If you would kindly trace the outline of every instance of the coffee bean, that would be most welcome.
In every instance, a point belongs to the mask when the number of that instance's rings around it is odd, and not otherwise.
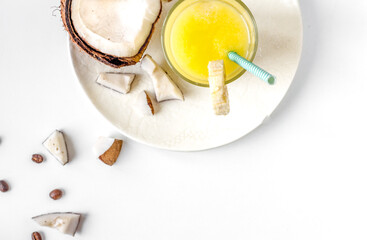
[[[36,163],[42,163],[44,160],[43,156],[39,154],[33,154],[32,157],[32,161]]]
[[[63,194],[61,190],[57,189],[56,189],[52,191],[51,191],[49,195],[52,199],[57,200],[61,198]]]
[[[7,192],[9,190],[9,186],[8,186],[7,182],[6,182],[3,180],[1,180],[0,183],[0,191],[3,192]]]
[[[32,240],[42,240],[42,237],[41,237],[40,233],[36,232],[33,232],[32,235]]]

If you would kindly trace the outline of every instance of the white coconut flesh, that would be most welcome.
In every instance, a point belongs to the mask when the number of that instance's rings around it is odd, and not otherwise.
[[[152,80],[156,96],[157,101],[159,102],[167,100],[183,100],[184,97],[181,91],[178,87],[163,69],[155,62],[151,56],[147,54],[144,57],[141,62],[141,68],[149,75]]]
[[[111,89],[120,93],[126,94],[130,92],[131,86],[132,83],[135,77],[135,74],[112,73],[111,73],[101,73],[97,79],[97,83],[107,88]]]
[[[158,18],[161,8],[161,4],[160,0],[73,0],[71,7],[71,18],[75,29],[78,35],[89,45],[101,52],[118,57],[132,57],[136,55],[144,44],[149,36],[153,24]]]
[[[68,155],[67,147],[63,133],[57,130],[56,130],[45,140],[43,144],[46,149],[62,164],[64,165],[69,162]]]
[[[77,230],[80,220],[80,214],[72,213],[49,213],[51,214],[47,214],[34,217],[32,219],[38,223],[39,225],[49,227],[55,229],[56,229],[62,233],[74,236],[74,235]]]

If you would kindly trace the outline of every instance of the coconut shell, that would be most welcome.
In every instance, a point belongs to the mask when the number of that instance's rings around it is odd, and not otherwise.
[[[64,26],[67,32],[68,32],[73,43],[75,43],[78,47],[97,60],[105,64],[115,68],[118,68],[131,65],[135,65],[138,61],[139,62],[148,46],[154,32],[155,26],[159,19],[161,15],[162,9],[162,1],[160,11],[156,20],[153,24],[149,35],[145,42],[136,55],[131,57],[119,57],[107,54],[99,51],[91,46],[79,36],[74,27],[71,17],[71,6],[72,0],[61,0],[61,5],[60,7],[61,11],[61,15]]]
[[[119,155],[120,154],[123,143],[123,142],[124,141],[115,139],[114,142],[110,148],[103,154],[99,157],[100,160],[106,164],[110,166],[111,166],[116,162]]]
[[[155,113],[155,111],[153,103],[150,97],[147,92],[145,92],[147,103],[149,107],[151,110],[152,115],[156,114]]]

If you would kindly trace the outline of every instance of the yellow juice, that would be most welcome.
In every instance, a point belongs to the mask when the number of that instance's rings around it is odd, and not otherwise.
[[[253,53],[254,47],[254,41],[251,33],[255,26],[249,26],[249,22],[244,15],[245,10],[240,7],[234,7],[231,2],[240,5],[238,1],[224,0],[187,0],[182,3],[184,6],[172,13],[174,20],[167,23],[170,30],[169,34],[164,34],[164,39],[168,44],[167,56],[175,69],[182,75],[187,78],[192,82],[207,85],[208,71],[208,62],[223,59],[225,64],[227,79],[228,80],[243,72],[243,69],[229,59],[227,55],[229,51],[234,51],[243,56],[247,57]]]

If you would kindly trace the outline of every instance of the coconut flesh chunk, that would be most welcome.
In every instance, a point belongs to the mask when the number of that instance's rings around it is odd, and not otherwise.
[[[62,164],[64,165],[69,162],[68,155],[67,147],[64,135],[61,131],[55,130],[43,143],[44,147]]]
[[[150,77],[152,79],[155,92],[157,101],[159,102],[167,100],[182,100],[184,99],[183,95],[181,91],[164,70],[154,61],[150,55],[146,54],[143,58],[141,63],[141,67]]]
[[[118,57],[132,57],[138,54],[138,53],[148,38],[152,29],[152,26],[156,21],[160,14],[161,8],[161,4],[160,0],[80,0],[72,0],[71,7],[71,17],[74,28],[78,35],[89,45],[100,52]]]
[[[120,93],[126,94],[130,92],[131,86],[132,83],[135,77],[135,74],[114,73],[101,73],[98,78],[96,82],[101,85],[107,88],[111,89]]]
[[[155,110],[154,103],[152,99],[146,91],[141,91],[137,96],[135,102],[135,108],[141,115],[146,116],[152,116],[155,114]]]
[[[74,236],[78,228],[80,221],[81,214],[73,213],[48,213],[50,214],[46,214],[34,217],[32,219],[40,225],[56,229],[62,233],[69,235]]]

